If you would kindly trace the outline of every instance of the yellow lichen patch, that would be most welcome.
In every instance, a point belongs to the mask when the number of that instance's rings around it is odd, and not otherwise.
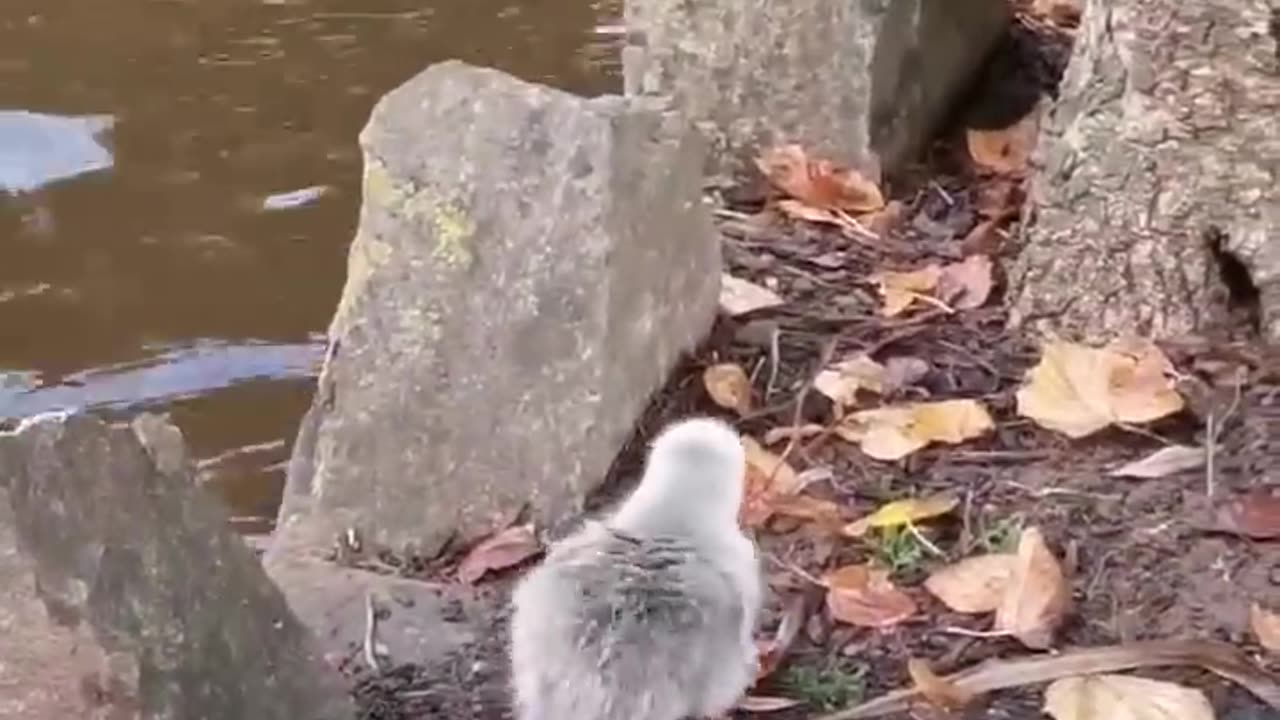
[[[475,230],[475,226],[466,210],[450,200],[436,205],[431,219],[437,242],[431,256],[453,268],[469,267],[474,259],[470,246]]]

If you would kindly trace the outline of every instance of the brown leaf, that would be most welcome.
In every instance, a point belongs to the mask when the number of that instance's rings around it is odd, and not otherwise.
[[[1022,531],[1012,576],[995,616],[995,629],[1012,634],[1028,647],[1034,649],[1047,649],[1052,645],[1053,635],[1065,617],[1070,598],[1067,582],[1059,562],[1048,548],[1038,527],[1029,527]]]
[[[808,205],[798,200],[790,199],[777,201],[777,207],[783,214],[795,219],[811,222],[841,226],[846,223],[832,210],[814,207]]]
[[[1126,464],[1109,472],[1114,477],[1145,478],[1143,479],[1159,478],[1185,471],[1203,467],[1206,461],[1205,448],[1180,445],[1171,445],[1160,449],[1143,458]]]
[[[823,579],[824,585],[828,588],[827,603],[830,614],[837,621],[864,627],[884,628],[899,623],[915,614],[917,610],[915,602],[889,581],[888,571],[863,565],[849,565],[828,573]]]
[[[473,584],[488,572],[512,567],[540,553],[542,549],[534,533],[532,525],[526,524],[510,527],[476,545],[462,560],[457,570],[457,575],[460,581],[467,584]]]
[[[751,385],[749,377],[741,367],[734,363],[721,363],[708,367],[703,374],[703,383],[713,401],[718,405],[727,409],[732,409],[740,415],[745,415],[750,412],[752,405]]]
[[[942,273],[941,268],[934,263],[921,268],[911,271],[882,271],[872,274],[868,280],[877,284],[883,303],[881,313],[888,317],[896,316],[904,311],[919,297],[931,297],[930,293],[937,287]]]
[[[979,216],[998,223],[1016,218],[1019,214],[1024,197],[1020,182],[1007,178],[995,178],[983,183],[974,191],[974,207]]]
[[[1181,410],[1185,404],[1176,387],[1171,364],[1155,344],[1145,340],[1116,341],[1101,349],[1059,340],[1050,340],[1043,348],[1040,362],[1028,372],[1026,380],[1016,394],[1018,413],[1049,429],[1078,439],[1117,422],[1132,423],[1148,422]]]
[[[1202,691],[1167,682],[1126,675],[1103,674],[1069,677],[1056,680],[1046,689],[1044,711],[1057,720],[1214,720],[1213,708]]]
[[[757,166],[770,182],[791,197],[813,208],[824,210],[840,210],[857,213],[876,211],[884,206],[884,199],[878,187],[855,170],[840,167],[828,161],[810,158],[801,145],[791,144],[772,148],[756,161]]]
[[[934,706],[949,712],[961,709],[975,698],[974,693],[961,688],[954,683],[936,675],[924,660],[912,657],[908,659],[907,670],[917,691]]]
[[[1250,624],[1262,647],[1274,653],[1280,654],[1280,613],[1272,612],[1264,609],[1259,603],[1253,602],[1250,609]]]
[[[861,537],[871,528],[897,527],[940,516],[951,512],[959,503],[959,498],[951,493],[939,493],[919,498],[911,498],[889,502],[883,505],[870,515],[860,519],[846,526],[843,533],[851,537]]]
[[[1036,143],[1043,101],[1019,121],[1005,128],[994,130],[984,130],[972,129],[967,130],[967,138],[970,155],[977,165],[999,174],[1018,174],[1024,172]]]
[[[814,388],[829,398],[841,409],[855,405],[857,392],[863,390],[879,394],[884,392],[886,367],[864,354],[859,354],[840,361],[819,372],[814,381]]]
[[[960,243],[960,251],[967,255],[979,254],[988,256],[997,254],[1002,247],[1004,238],[1000,229],[1000,221],[994,220],[983,220],[973,227]]]
[[[763,287],[727,274],[722,274],[719,298],[719,308],[722,313],[730,317],[734,317],[759,310],[783,305],[785,301],[774,292]]]
[[[982,613],[995,611],[1001,604],[1013,577],[1017,555],[1000,553],[970,557],[935,571],[924,581],[925,588],[952,610],[964,613]]]
[[[1280,497],[1261,488],[1257,488],[1221,503],[1215,507],[1213,529],[1261,540],[1280,538]]]
[[[899,200],[890,200],[883,209],[864,215],[860,219],[866,229],[880,237],[886,236],[890,231],[901,223],[906,208]]]
[[[933,442],[957,444],[984,434],[994,427],[994,422],[983,405],[972,399],[949,400],[889,406],[852,413],[841,420],[834,429],[836,434],[847,441],[857,443],[868,456],[882,460],[894,460],[899,459]]]
[[[970,255],[960,262],[949,264],[942,269],[938,285],[938,298],[957,310],[974,309],[983,305],[990,295],[993,284],[993,267],[991,259],[985,255]]]
[[[805,495],[781,495],[773,498],[769,501],[773,514],[813,521],[825,525],[835,525],[840,523],[842,519],[839,506],[834,502]]]
[[[751,437],[743,436],[742,441],[747,458],[746,486],[739,520],[745,527],[760,527],[773,515],[773,502],[776,497],[793,494],[800,489],[798,473],[780,457],[767,450]]]
[[[746,695],[737,702],[736,709],[749,713],[765,713],[774,712],[800,705],[802,701],[773,696],[753,695]]]

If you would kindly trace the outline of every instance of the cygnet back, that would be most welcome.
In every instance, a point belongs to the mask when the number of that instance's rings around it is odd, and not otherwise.
[[[738,530],[735,520],[745,468],[738,434],[719,421],[698,418],[673,425],[654,442],[641,484],[612,517],[590,524],[550,549],[546,559],[522,581],[514,594],[511,647],[514,691],[520,720],[680,720],[685,717],[719,715],[729,710],[751,682],[756,662],[752,635],[760,605],[761,581],[753,544]]]

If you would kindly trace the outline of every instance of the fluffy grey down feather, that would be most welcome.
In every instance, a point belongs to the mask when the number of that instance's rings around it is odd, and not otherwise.
[[[511,644],[513,683],[520,720],[677,720],[688,717],[714,717],[729,711],[751,683],[755,669],[754,629],[763,587],[753,545],[735,525],[744,462],[736,432],[716,421],[697,419],[676,425],[656,442],[642,484],[617,513],[602,522],[592,522],[551,549],[546,559],[522,581],[514,593]]]

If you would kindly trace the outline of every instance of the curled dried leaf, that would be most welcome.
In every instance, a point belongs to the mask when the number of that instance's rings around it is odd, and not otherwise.
[[[703,383],[713,401],[719,406],[733,410],[740,415],[745,415],[750,412],[752,406],[751,385],[750,380],[745,370],[735,363],[721,363],[708,367],[703,374]]]
[[[974,309],[983,305],[990,295],[993,285],[993,265],[989,256],[976,254],[967,257],[962,261],[944,266],[939,278],[937,294],[939,299],[958,310]]]
[[[756,162],[758,168],[772,184],[792,198],[812,208],[823,210],[839,210],[856,213],[872,212],[885,206],[884,199],[878,187],[854,169],[841,167],[825,160],[811,158],[801,145],[789,144],[773,148],[763,154]]]
[[[853,565],[840,568],[827,574],[822,581],[828,589],[827,604],[833,620],[859,626],[881,628],[898,624],[915,614],[917,610],[915,602],[892,583],[886,570],[860,565]]]
[[[1064,619],[1069,606],[1070,597],[1065,575],[1057,559],[1048,548],[1038,527],[1028,527],[1021,534],[1012,575],[995,616],[995,629],[1012,634],[1028,647],[1034,649],[1048,649],[1052,644],[1054,634]]]
[[[1203,467],[1206,461],[1205,448],[1179,445],[1172,445],[1160,449],[1143,458],[1126,464],[1109,472],[1111,476],[1149,479],[1163,477],[1185,471]]]
[[[924,583],[926,589],[952,610],[965,613],[981,613],[995,611],[1000,605],[1012,580],[1017,559],[1016,555],[1000,553],[970,557],[940,569],[931,574]]]
[[[991,130],[967,129],[967,142],[970,155],[976,164],[990,171],[1003,175],[1012,175],[1024,172],[1035,146],[1039,130],[1040,118],[1043,106],[1043,102],[1016,123],[1004,128]]]
[[[924,660],[912,657],[908,659],[907,668],[915,687],[923,697],[936,707],[951,713],[962,708],[974,699],[975,694],[958,686],[953,682],[936,675]]]
[[[532,525],[524,524],[510,527],[481,542],[471,549],[461,562],[457,570],[459,580],[467,584],[473,584],[488,572],[505,569],[519,564],[541,552],[542,548],[534,533]]]

